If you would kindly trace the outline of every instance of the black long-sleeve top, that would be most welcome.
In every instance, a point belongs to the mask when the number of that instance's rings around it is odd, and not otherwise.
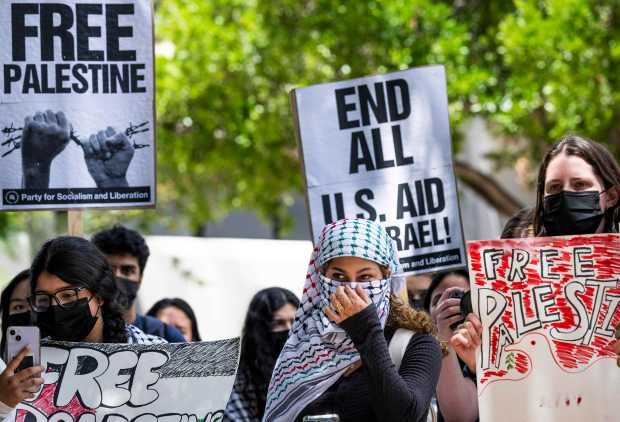
[[[371,304],[361,312],[343,321],[340,325],[351,338],[360,354],[363,366],[348,377],[342,377],[316,400],[308,405],[295,420],[300,421],[305,415],[338,414],[341,422],[406,422],[421,421],[425,418],[438,381],[441,365],[441,350],[437,341],[431,335],[415,333],[408,344],[398,373],[389,356],[388,344],[396,329],[386,327],[385,332],[381,329],[375,306]]]

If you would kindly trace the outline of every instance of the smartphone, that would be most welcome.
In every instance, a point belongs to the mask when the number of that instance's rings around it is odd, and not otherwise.
[[[34,326],[9,326],[6,332],[7,334],[7,343],[6,362],[7,364],[27,346],[31,349],[29,352],[24,358],[18,367],[16,371],[17,372],[27,368],[40,365],[40,332],[38,327]]]

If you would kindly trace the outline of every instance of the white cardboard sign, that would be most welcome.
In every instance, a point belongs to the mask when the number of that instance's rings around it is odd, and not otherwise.
[[[239,355],[239,338],[210,342],[149,345],[69,343],[50,343],[42,348],[42,365],[46,368],[43,375],[44,384],[34,399],[22,402],[18,406],[13,419],[17,422],[33,421],[40,422],[56,421],[105,422],[199,422],[219,422],[223,420],[224,411],[230,395],[235,378]]]
[[[464,266],[466,261],[453,165],[447,103],[446,82],[443,66],[430,66],[381,75],[313,86],[294,90],[291,95],[297,120],[297,126],[303,158],[308,200],[313,235],[315,241],[324,225],[341,218],[365,218],[381,222],[396,243],[404,271],[413,274]]]
[[[42,1],[26,0],[3,0],[0,4],[0,150],[0,210],[48,209],[58,208],[154,206],[155,202],[155,138],[152,5],[149,0],[105,0],[82,2],[71,0]]]
[[[620,370],[612,346],[616,343],[615,328],[620,322],[620,237],[617,233],[592,235],[496,240],[468,242],[469,262],[473,311],[480,316],[483,328],[481,344],[477,352],[477,375],[480,420],[509,422],[532,421],[558,422],[571,421],[607,422],[620,420]]]

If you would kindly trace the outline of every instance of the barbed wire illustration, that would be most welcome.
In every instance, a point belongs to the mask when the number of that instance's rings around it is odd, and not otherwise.
[[[21,140],[21,135],[13,136],[13,134],[24,129],[20,127],[16,128],[12,122],[10,127],[5,127],[0,131],[8,138],[0,144],[0,146],[4,147],[9,146],[10,150],[2,154],[1,157],[5,157],[14,151],[20,148],[21,143],[20,138]]]
[[[21,149],[21,141],[22,135],[16,133],[23,131],[23,127],[15,127],[13,122],[11,125],[0,130],[0,131],[6,138],[0,145],[0,147],[8,147],[9,149],[1,154],[0,158],[6,157],[15,151]],[[135,126],[131,121],[123,133],[132,141],[133,148],[137,150],[151,146],[149,144],[137,143],[135,139],[136,134],[147,132],[151,129],[146,126],[150,123],[146,121]],[[78,134],[73,128],[70,133],[70,139],[75,142],[78,146],[82,147],[83,143]]]

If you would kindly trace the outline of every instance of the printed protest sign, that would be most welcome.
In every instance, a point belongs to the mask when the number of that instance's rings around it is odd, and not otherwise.
[[[155,202],[155,140],[152,7],[150,0],[106,0],[82,2],[71,0],[42,1],[28,0],[2,0],[0,4],[0,183],[0,210],[15,210],[57,208],[154,206]]]
[[[42,348],[42,364],[46,369],[43,376],[45,384],[34,399],[20,403],[14,416],[17,422],[71,421],[90,422],[100,421],[115,422],[153,422],[157,421],[174,422],[221,422],[233,386],[239,355],[239,338],[214,342],[147,345],[73,343],[50,343]]]
[[[416,274],[465,265],[465,254],[452,157],[448,115],[445,74],[442,66],[431,66],[375,76],[297,89],[291,93],[303,160],[312,230],[315,241],[324,225],[341,218],[363,218],[379,221],[395,241],[404,272]]]
[[[620,371],[611,347],[615,340],[615,327],[620,321],[620,234],[468,242],[473,309],[481,318],[483,329],[482,343],[477,358],[477,367],[480,421],[611,421],[620,419]]]

